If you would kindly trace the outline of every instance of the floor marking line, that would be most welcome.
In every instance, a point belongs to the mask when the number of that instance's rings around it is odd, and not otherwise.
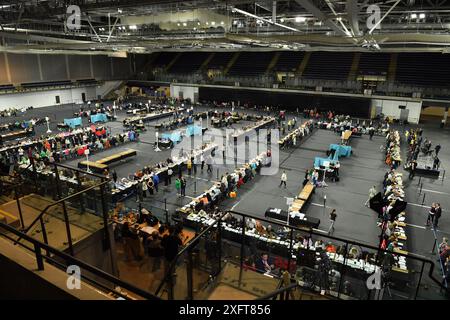
[[[428,229],[426,227],[422,226],[420,226],[412,224],[406,223],[406,226],[409,226],[418,228],[423,229]]]
[[[430,208],[431,205],[423,205],[411,203],[408,202],[407,205],[409,205],[425,208]],[[450,210],[444,209],[442,209],[443,212],[447,212]]]
[[[240,200],[232,206],[230,210],[234,210],[237,205],[242,201]]]
[[[439,194],[450,195],[450,193],[442,192],[428,189],[424,189],[423,187],[422,191],[425,191]]]

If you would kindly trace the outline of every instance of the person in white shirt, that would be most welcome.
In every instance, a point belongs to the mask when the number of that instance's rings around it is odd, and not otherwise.
[[[284,170],[281,176],[281,179],[279,187],[281,187],[283,184],[285,189],[287,187],[286,185],[287,179],[287,175],[285,171]]]
[[[369,191],[369,198],[367,200],[365,204],[365,206],[369,206],[368,205],[370,201],[370,199],[372,199],[377,193],[376,186],[372,186]]]

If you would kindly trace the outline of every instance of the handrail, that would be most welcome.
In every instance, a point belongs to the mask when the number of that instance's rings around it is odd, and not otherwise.
[[[278,294],[282,293],[287,292],[300,286],[297,282],[296,282],[286,286],[282,287],[276,290],[261,297],[256,298],[255,300],[267,300],[273,298],[275,298]]]
[[[223,212],[220,216],[215,222],[204,229],[193,239],[183,248],[179,251],[170,265],[155,293],[157,297],[160,291],[172,272],[172,270],[178,260],[185,252],[198,244],[200,238],[210,230],[218,223],[222,220],[222,219],[227,213],[228,212]]]
[[[287,226],[291,229],[302,232],[307,232],[312,235],[323,237],[353,245],[362,246],[375,251],[386,253],[392,253],[392,252],[378,247],[363,243],[337,237],[329,235],[325,235],[317,232],[313,230],[307,231],[303,229],[293,226]],[[402,256],[406,258],[410,258],[421,261],[421,262],[430,264],[428,275],[439,287],[447,291],[450,290],[444,286],[441,282],[434,277],[433,273],[435,266],[433,261],[423,256],[414,253],[410,253],[404,254],[399,252],[395,252],[395,255]],[[281,226],[286,227],[286,224],[284,224],[258,216],[250,214],[247,214],[231,210],[227,212],[245,217],[253,218],[262,221]]]
[[[113,283],[130,291],[144,298],[154,300],[160,300],[158,297],[124,281],[96,267],[86,263],[78,259],[33,238],[2,222],[0,222],[0,227],[26,240],[34,245],[36,257],[38,264],[40,259],[44,259],[53,262],[53,258],[41,254],[41,248],[61,258],[71,265],[76,265],[81,268],[85,269],[93,274]],[[106,287],[94,280],[90,279],[94,284],[104,287]],[[115,289],[109,289],[112,291],[120,295]],[[29,250],[31,249],[27,246],[23,246]],[[0,235],[5,236],[2,232]]]
[[[53,206],[68,200],[74,197],[80,196],[82,194],[89,190],[97,188],[108,183],[108,181],[104,181],[100,183],[82,190],[71,195],[56,201],[46,206],[43,210],[24,231],[24,233],[26,233],[39,221],[49,208]],[[21,237],[19,237],[16,242],[16,243],[21,240]]]
[[[444,285],[444,286],[448,291],[448,284],[444,267],[443,262],[440,256],[439,247],[437,246],[438,242],[436,232],[435,226],[433,225],[431,229],[433,233],[434,239],[435,237],[434,248],[432,249],[436,249],[436,252],[439,257],[439,265],[442,273]]]

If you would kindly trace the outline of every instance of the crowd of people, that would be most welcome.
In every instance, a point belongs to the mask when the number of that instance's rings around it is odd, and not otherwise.
[[[405,165],[405,169],[409,169],[410,171],[409,179],[413,179],[415,175],[419,162],[420,161],[425,168],[429,169],[438,170],[440,167],[440,160],[438,156],[441,149],[441,144],[436,144],[433,149],[431,140],[427,138],[423,139],[423,130],[420,128],[416,129],[412,129],[405,131],[405,136],[407,140],[408,146],[408,150],[407,161]],[[431,158],[433,164],[429,166],[423,163],[425,162],[429,162],[425,160]],[[419,160],[419,156],[423,155],[422,156],[426,159]]]
[[[15,117],[19,114],[23,114],[24,113],[28,110],[32,110],[33,108],[33,106],[29,106],[31,107],[23,108],[8,108],[0,110],[0,117],[4,118],[7,117]]]
[[[21,142],[20,144],[9,146],[0,150],[0,163],[6,167],[17,164],[21,165],[30,163],[30,159],[47,161],[52,162],[60,162],[82,156],[84,156],[85,150],[89,150],[93,152],[111,148],[129,141],[136,141],[139,135],[133,131],[112,135],[108,133],[105,127],[92,127],[77,129],[66,133],[43,137]]]
[[[36,126],[45,123],[45,119],[35,118],[33,118],[29,120],[18,121],[18,120],[13,122],[1,124],[0,127],[0,132],[9,131],[21,130],[26,129],[33,129],[35,125]]]

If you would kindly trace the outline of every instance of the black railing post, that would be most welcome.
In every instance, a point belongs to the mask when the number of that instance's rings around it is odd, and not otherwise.
[[[425,194],[424,192],[422,201],[421,205],[423,206],[425,202],[425,200],[426,192]]]
[[[108,209],[105,197],[105,186],[101,184],[100,189],[101,198],[102,210],[102,215],[104,227],[104,232],[106,247],[105,245],[104,249],[109,249],[110,247],[110,242],[111,238],[109,233],[108,222]],[[141,214],[140,211],[139,214]]]
[[[39,219],[41,227],[41,231],[43,236],[43,239],[44,243],[48,245],[48,241],[47,234],[44,221],[43,220],[42,215]]]
[[[76,181],[77,179],[78,192],[82,191],[82,184],[80,179],[79,172],[77,171],[75,171]],[[85,208],[83,198],[83,194],[80,194],[79,196],[80,210],[83,214],[85,212]]]
[[[193,300],[194,296],[193,295],[193,264],[192,253],[192,249],[188,249],[187,254],[187,265],[186,269],[187,277],[187,300]]]
[[[288,268],[287,270],[290,274],[291,264],[293,249],[293,245],[294,231],[291,227],[290,230],[290,243],[289,247],[288,264]]]
[[[345,267],[347,259],[348,249],[348,243],[346,243],[345,246],[345,250],[343,264],[342,262],[340,273],[341,275],[339,280],[338,293],[338,299],[340,298],[341,290],[341,288],[345,272]]]
[[[245,219],[246,219],[245,216],[242,216],[242,223],[241,228],[242,226],[241,241],[240,260],[240,264],[239,283],[239,287],[241,286],[243,266],[244,262],[244,258],[245,250],[244,252],[245,240],[245,224],[246,226]]]
[[[222,217],[219,217],[218,224],[217,238],[218,250],[218,269],[216,274],[219,274],[221,270],[222,251],[222,226],[221,221],[222,223]]]
[[[44,264],[41,249],[38,243],[34,243],[34,249],[36,257],[36,259],[38,270],[44,270]]]
[[[38,184],[38,178],[35,163],[34,159],[31,155],[30,159],[31,165],[32,163],[32,168],[34,180],[35,191],[38,195],[38,189],[39,191]]]
[[[421,271],[420,272],[419,279],[417,284],[415,293],[414,298],[415,301],[417,298],[417,296],[419,292],[421,282],[424,270],[424,268],[425,262],[422,261]]]
[[[64,219],[66,230],[69,248],[69,251],[72,256],[74,256],[73,244],[72,240],[70,227],[70,223],[67,210],[65,203],[65,201],[63,201],[62,204],[63,209]]]
[[[65,225],[69,248],[69,251],[72,256],[74,256],[74,253],[72,240],[70,228],[70,224],[66,206],[65,201],[62,201],[63,212]],[[54,167],[56,181],[56,185],[58,200],[62,199],[62,194],[60,186],[60,180],[58,168],[56,163],[55,162]]]
[[[20,202],[20,197],[19,192],[17,187],[15,187],[14,190],[15,200],[16,200],[19,216],[22,228],[23,229],[25,229],[25,226],[22,212]]]

